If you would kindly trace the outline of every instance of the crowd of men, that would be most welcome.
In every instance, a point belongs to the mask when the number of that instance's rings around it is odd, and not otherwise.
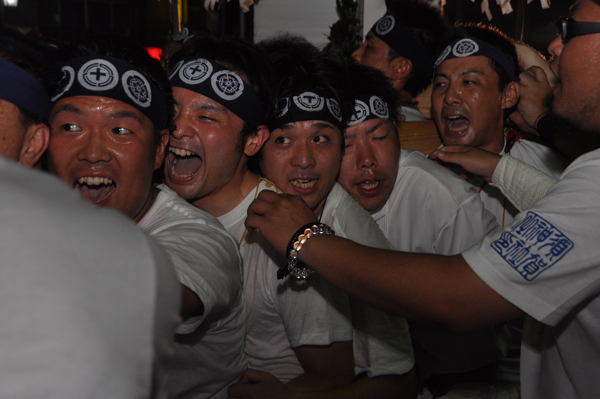
[[[168,71],[130,39],[110,36],[84,38],[57,48],[29,40],[7,28],[0,31],[0,275],[0,397],[233,398],[592,398],[598,390],[598,261],[593,224],[599,216],[598,151],[587,152],[568,165],[572,151],[561,151],[559,137],[569,131],[582,136],[600,133],[595,58],[600,48],[600,0],[578,0],[558,23],[559,35],[550,45],[552,78],[539,66],[527,67],[511,39],[493,27],[473,23],[448,27],[438,10],[423,1],[387,0],[387,12],[372,28],[350,63],[331,57],[299,36],[283,35],[256,44],[204,34],[192,35],[170,59]],[[443,144],[430,155],[403,148],[396,128],[405,121],[425,121],[413,99],[431,85],[431,114]]]

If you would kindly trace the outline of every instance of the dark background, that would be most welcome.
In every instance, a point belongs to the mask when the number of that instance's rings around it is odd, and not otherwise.
[[[19,0],[17,8],[4,6],[0,0],[0,16],[3,23],[26,30],[29,35],[40,36],[62,42],[66,42],[86,32],[99,33],[115,33],[134,37],[141,45],[162,47],[172,35],[171,6],[167,0],[144,0]],[[523,41],[544,52],[548,44],[556,34],[554,23],[558,17],[566,13],[572,0],[554,0],[548,10],[541,9],[540,0],[533,0],[531,4],[525,5],[525,0],[512,0],[513,13],[504,16],[494,0],[490,0],[490,7],[493,17],[491,23],[511,37],[520,39],[521,31]],[[207,12],[203,6],[203,0],[182,0],[186,25],[194,30],[210,29],[214,32],[240,36],[253,40],[253,12],[245,14],[241,13],[238,2],[234,0],[228,3],[223,0],[220,9],[214,12]],[[452,22],[481,22],[488,23],[487,17],[481,13],[481,0],[448,0],[444,9],[445,16]]]

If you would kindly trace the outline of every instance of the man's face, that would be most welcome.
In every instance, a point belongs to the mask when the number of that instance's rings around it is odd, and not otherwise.
[[[600,72],[599,67],[600,57],[600,33],[572,37],[568,42],[563,44],[560,35],[549,45],[548,50],[554,57],[550,66],[561,82],[553,88],[554,99],[552,105],[553,111],[558,115],[566,119],[582,130],[599,132],[600,120]],[[574,5],[571,11],[573,20],[583,22],[600,22],[600,7],[589,0],[581,0]]]
[[[481,56],[471,56],[473,57],[456,58],[444,61],[437,69],[434,75],[432,94],[432,114],[444,145],[463,144],[494,151],[500,146],[499,153],[503,142],[503,93],[499,89],[499,76],[493,69],[487,57]]]
[[[391,63],[388,58],[389,46],[370,31],[366,36],[365,40],[359,48],[353,52],[352,56],[357,63],[364,66],[372,67],[381,71],[389,78],[392,78],[390,65]]]
[[[316,213],[320,213],[325,199],[334,184],[339,171],[342,158],[342,134],[338,128],[327,122],[321,121],[304,121],[287,124],[273,131],[269,139],[264,145],[261,153],[260,166],[261,171],[264,176],[275,183],[284,193],[298,195],[302,197],[305,201]]]
[[[22,125],[20,109],[17,106],[0,98],[0,155],[12,160],[17,161],[19,160],[26,136],[26,130]]]
[[[380,209],[387,201],[394,187],[399,167],[400,143],[394,123],[386,119],[371,119],[346,128],[345,139],[346,146],[338,181],[348,193],[368,211],[374,211]]]
[[[123,102],[109,98],[89,96],[63,98],[53,106],[50,119],[51,127],[51,138],[48,150],[49,170],[71,186],[79,190],[84,199],[98,206],[114,208],[136,221],[140,220],[151,201],[152,174],[162,163],[166,141],[166,134],[158,148],[155,142],[152,121],[135,108]]]
[[[169,187],[175,191],[183,198],[202,208],[201,203],[202,199],[219,193],[232,181],[243,160],[243,152],[238,145],[238,137],[244,126],[243,120],[218,103],[198,93],[176,86],[173,90],[176,103],[176,114],[175,121],[177,128],[171,135],[165,165],[165,180]]]

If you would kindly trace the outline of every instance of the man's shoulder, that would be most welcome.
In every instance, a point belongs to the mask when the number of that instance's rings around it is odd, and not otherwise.
[[[412,152],[409,150],[402,150],[401,160],[396,181],[396,185],[392,194],[401,197],[405,195],[412,197],[416,196],[419,192],[425,195],[436,192],[440,201],[444,198],[452,199],[458,205],[477,194],[476,188],[450,170],[436,163],[419,152]],[[411,190],[401,189],[401,187],[411,187]]]

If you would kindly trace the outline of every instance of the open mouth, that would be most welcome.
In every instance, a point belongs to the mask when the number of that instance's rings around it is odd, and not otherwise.
[[[178,178],[189,178],[197,173],[202,165],[202,159],[196,154],[190,151],[173,147],[169,147],[169,151],[167,158],[169,167],[168,169],[171,176]]]
[[[295,187],[303,189],[309,189],[315,186],[317,182],[317,179],[295,179],[290,181],[291,184]]]
[[[465,130],[469,127],[470,123],[469,119],[463,116],[459,115],[453,115],[445,117],[445,124],[446,128],[449,132],[453,132],[457,133],[461,132]]]
[[[372,181],[366,181],[359,184],[362,189],[366,191],[370,191],[376,189],[379,185],[380,181],[376,180]]]
[[[78,178],[74,183],[74,188],[80,192],[83,199],[94,204],[99,204],[104,201],[113,194],[116,189],[116,185],[111,178],[103,177],[97,177],[86,176]]]

